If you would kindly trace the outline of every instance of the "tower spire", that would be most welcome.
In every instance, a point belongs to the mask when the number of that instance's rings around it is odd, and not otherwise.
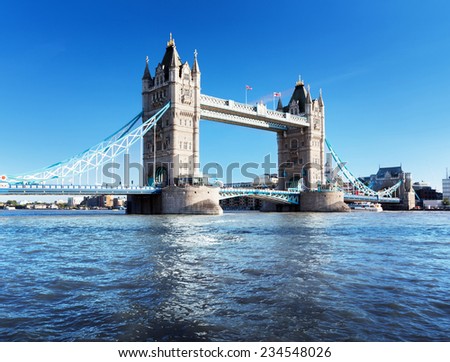
[[[319,97],[318,102],[320,107],[323,107],[324,105],[322,93],[322,88],[320,88],[319,93]]]
[[[200,73],[200,71],[198,63],[197,56],[198,54],[197,49],[195,49],[194,54],[194,61],[192,69],[192,73]]]
[[[174,47],[175,46],[175,42],[173,38],[172,34],[170,31],[169,40],[167,43],[167,47],[172,47],[172,46]]]
[[[310,88],[310,86],[308,83],[307,90],[306,103],[312,103]]]
[[[148,65],[149,63],[149,58],[150,57],[146,56],[146,64],[144,72],[142,79],[145,80],[150,80],[152,79],[149,69]]]
[[[283,107],[281,99],[281,97],[279,97],[278,100],[277,109],[275,110],[279,111],[283,111]]]

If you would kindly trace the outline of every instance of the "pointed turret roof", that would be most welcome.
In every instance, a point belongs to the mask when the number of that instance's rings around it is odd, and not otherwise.
[[[376,175],[377,178],[386,178],[386,173],[389,173],[391,177],[398,178],[401,173],[403,172],[401,164],[400,166],[390,167],[379,167],[379,169]]]
[[[192,73],[200,73],[199,65],[198,64],[197,57],[198,53],[196,49],[194,52],[194,61],[192,69]]]
[[[307,90],[306,103],[307,103],[311,104],[312,102],[310,88],[309,84]]]
[[[180,67],[182,64],[181,60],[177,51],[176,48],[174,39],[172,38],[172,34],[170,34],[170,39],[167,43],[166,51],[163,58],[161,62],[161,64],[164,68],[165,78],[168,79],[169,77],[169,68],[178,67]]]
[[[288,104],[291,104],[293,101],[297,103],[299,107],[299,111],[301,112],[305,112],[305,107],[307,95],[307,92],[303,81],[299,80],[296,84],[296,86],[290,100]],[[285,107],[284,111],[287,112],[289,111],[289,106]]]
[[[147,79],[151,80],[152,79],[149,69],[148,64],[149,60],[147,55],[146,60],[146,64],[144,72],[142,79],[143,80]]]
[[[318,100],[319,106],[323,107],[324,105],[322,94],[322,90],[320,87],[319,94],[319,98]]]
[[[281,111],[283,110],[283,106],[282,103],[281,98],[278,98],[277,111]]]

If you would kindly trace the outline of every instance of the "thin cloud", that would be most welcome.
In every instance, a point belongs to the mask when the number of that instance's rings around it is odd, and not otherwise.
[[[352,78],[368,72],[370,70],[366,68],[359,68],[361,69],[357,69],[347,72],[348,73],[337,74],[333,76],[316,81],[315,83],[318,84],[322,85],[327,84],[338,82]]]

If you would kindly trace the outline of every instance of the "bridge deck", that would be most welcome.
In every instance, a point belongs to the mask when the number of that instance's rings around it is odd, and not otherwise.
[[[10,188],[0,188],[0,196],[5,195],[88,195],[127,195],[150,194],[160,193],[161,189],[150,187],[113,187],[80,185],[10,185]]]
[[[344,197],[344,201],[347,202],[368,202],[389,203],[400,203],[400,198],[372,196],[361,195],[345,194]]]
[[[219,192],[221,199],[225,199],[237,197],[242,196],[253,197],[258,198],[277,203],[295,204],[299,204],[299,199],[300,193],[288,191],[267,189],[240,188],[222,188]]]
[[[0,196],[5,195],[73,195],[130,195],[153,194],[161,193],[161,189],[150,187],[113,187],[82,185],[11,185],[7,188],[0,188]],[[266,189],[240,188],[223,188],[219,191],[221,199],[243,196],[260,198],[279,203],[299,204],[301,192],[295,191],[289,191]],[[394,198],[360,195],[344,194],[344,202],[356,202],[360,201],[386,203],[400,203],[400,198]]]
[[[235,102],[232,100],[227,100],[205,95],[201,95],[201,118],[204,119],[214,121],[239,125],[254,128],[279,132],[287,129],[287,127],[310,127],[306,117],[267,109],[265,105],[261,104],[254,106]]]

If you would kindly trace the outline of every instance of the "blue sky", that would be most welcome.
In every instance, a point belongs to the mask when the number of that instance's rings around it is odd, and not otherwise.
[[[287,1],[231,1],[223,2],[201,1],[109,1],[1,1],[0,6],[0,116],[1,133],[0,174],[23,172],[46,166],[71,156],[95,144],[130,120],[141,108],[141,79],[147,54],[152,72],[162,58],[170,31],[174,34],[180,57],[192,64],[194,48],[198,50],[203,93],[243,102],[247,83],[254,88],[248,95],[249,104],[265,98],[272,107],[270,95],[275,91],[282,92],[286,104],[299,74],[309,84],[315,98],[322,87],[325,101],[327,137],[355,175],[364,176],[376,172],[379,166],[395,166],[401,163],[405,171],[410,171],[415,181],[426,180],[440,190],[446,167],[450,167],[449,139],[450,135],[450,3],[443,1]],[[219,162],[224,165],[233,162],[261,162],[268,152],[276,159],[276,136],[272,133],[204,121],[201,125],[201,162]]]

